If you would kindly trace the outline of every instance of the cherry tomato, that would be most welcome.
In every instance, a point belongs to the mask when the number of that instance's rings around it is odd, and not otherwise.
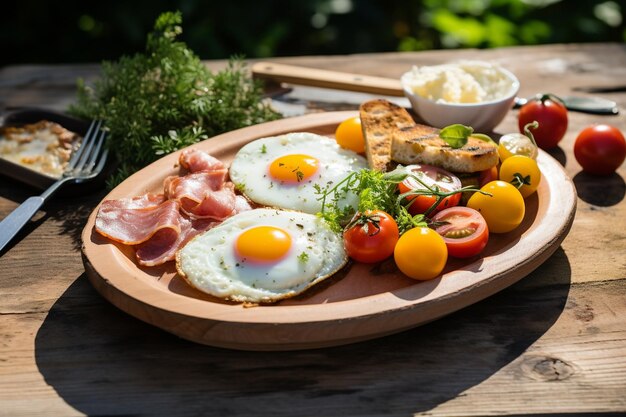
[[[514,155],[522,155],[527,156],[533,159],[536,159],[538,155],[538,148],[535,142],[534,137],[530,130],[531,128],[535,129],[540,125],[536,122],[524,126],[525,134],[515,133],[505,134],[499,139],[498,152],[501,162]]]
[[[505,181],[497,180],[489,183],[482,187],[480,190],[492,194],[488,195],[477,192],[472,195],[467,203],[467,207],[477,210],[483,217],[487,223],[489,231],[493,233],[505,233],[514,229],[520,225],[525,215],[525,205],[524,200],[520,192],[511,184]]]
[[[543,149],[551,149],[557,146],[565,134],[568,124],[567,108],[553,95],[545,94],[527,102],[520,110],[518,117],[518,124],[520,132],[524,132],[524,127],[528,124],[537,121],[539,125],[532,133],[538,146]]]
[[[468,258],[476,255],[482,251],[488,243],[489,235],[489,231],[486,221],[478,211],[467,207],[453,207],[441,211],[433,216],[433,221],[446,223],[436,227],[435,231],[442,236],[447,247],[449,255],[458,258]]]
[[[520,192],[525,199],[536,191],[541,180],[541,173],[536,161],[529,157],[521,155],[515,155],[503,161],[500,167],[499,178],[503,181],[513,184]]]
[[[399,183],[398,187],[401,194],[414,190],[428,190],[424,185],[425,184],[433,190],[436,186],[440,191],[445,192],[457,191],[463,187],[459,178],[453,174],[443,169],[428,165],[409,165],[404,168],[413,176],[407,177],[403,182]],[[430,195],[411,195],[406,198],[412,203],[407,210],[413,215],[426,213],[436,202],[438,196]],[[461,198],[461,193],[456,193],[446,197],[429,213],[434,213],[448,207],[457,206]],[[422,185],[414,176],[424,183]]]
[[[340,147],[351,150],[358,153],[365,153],[365,142],[362,129],[360,117],[356,116],[345,120],[337,127],[335,134],[336,140]]]
[[[399,238],[399,231],[396,222],[388,213],[378,210],[374,210],[359,214],[344,233],[344,243],[348,256],[357,261],[365,263],[372,263],[381,261],[391,256]]]
[[[486,170],[480,171],[479,176],[479,186],[481,187],[490,182],[498,179],[498,170],[497,166],[493,166],[493,167]]]
[[[394,252],[394,259],[398,267],[403,273],[411,278],[418,280],[428,280],[437,277],[443,270],[447,261],[448,253],[446,245],[443,238],[435,231],[427,227],[417,227],[407,231],[401,236],[396,245]]]
[[[574,143],[574,154],[576,159],[585,171],[592,174],[601,175],[609,175],[616,171],[626,158],[626,141],[621,131],[615,127],[604,124],[599,124],[586,127],[580,132]]]

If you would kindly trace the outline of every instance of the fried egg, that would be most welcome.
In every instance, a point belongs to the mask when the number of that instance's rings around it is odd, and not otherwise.
[[[249,143],[240,149],[231,164],[229,172],[230,178],[237,188],[251,200],[261,205],[300,211],[313,214],[321,211],[321,204],[316,187],[323,189],[330,185],[339,183],[352,172],[368,167],[365,158],[352,151],[340,148],[334,139],[310,133],[301,132],[259,139]],[[348,200],[345,204],[354,204]]]
[[[243,212],[233,216],[217,226],[194,238],[177,253],[176,266],[179,273],[194,287],[213,296],[238,302],[259,303],[273,302],[300,294],[311,286],[332,275],[346,264],[347,258],[341,234],[332,231],[322,219],[314,215],[300,212],[263,208]]]

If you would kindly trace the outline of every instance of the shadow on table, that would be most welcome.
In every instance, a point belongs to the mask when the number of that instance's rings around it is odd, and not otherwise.
[[[36,363],[45,380],[69,405],[88,415],[250,415],[263,416],[330,415],[406,415],[432,409],[482,382],[516,359],[551,327],[564,310],[570,286],[571,272],[566,254],[559,248],[544,265],[517,284],[479,303],[427,325],[384,338],[341,347],[291,352],[247,352],[208,347],[185,341],[130,317],[103,300],[90,285],[85,275],[81,275],[54,304],[36,336],[35,343]]]
[[[589,174],[583,171],[581,171],[572,178],[574,183],[579,197],[584,201],[595,206],[608,207],[616,205],[623,201],[626,194],[626,184],[623,178],[617,172],[607,176],[597,176]]]

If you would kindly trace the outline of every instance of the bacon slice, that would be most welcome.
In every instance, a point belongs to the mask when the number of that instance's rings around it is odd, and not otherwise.
[[[182,167],[193,173],[195,172],[221,170],[225,168],[224,164],[220,160],[205,152],[194,149],[186,149],[181,154],[179,158],[179,162]]]
[[[195,236],[211,228],[220,223],[214,221],[205,219],[197,220],[191,220],[181,216],[181,229],[178,234],[173,228],[163,228],[159,230],[148,240],[141,244],[137,245],[136,252],[136,256],[139,263],[144,266],[157,266],[174,259],[177,251]]]
[[[179,210],[179,203],[174,200],[167,200],[158,205],[153,205],[146,207],[137,207],[135,199],[123,199],[121,200],[107,200],[102,203],[96,216],[95,227],[97,232],[115,241],[128,245],[135,245],[145,242],[160,230],[166,228],[172,229],[176,233],[181,233],[181,216]]]
[[[219,170],[208,172],[199,172],[187,175],[183,177],[170,177],[166,178],[164,186],[166,195],[169,199],[173,199],[179,201],[182,212],[195,219],[204,218],[211,218],[217,220],[222,220],[236,213],[236,207],[238,203],[236,197],[233,184],[229,182],[224,182],[225,174],[225,170]],[[239,202],[239,210],[244,209],[243,205]]]
[[[110,208],[115,207],[125,208],[132,209],[153,208],[158,206],[167,200],[164,194],[157,194],[149,193],[143,195],[130,198],[123,199],[117,200],[107,200],[106,203]]]
[[[107,200],[102,203],[96,217],[95,228],[98,233],[114,241],[135,246],[138,263],[144,266],[155,266],[174,259],[176,252],[194,236],[209,229],[223,220],[237,213],[251,209],[250,203],[243,197],[235,194],[234,185],[226,180],[228,172],[221,161],[202,151],[188,150],[182,152],[178,162],[191,173],[183,176],[170,176],[164,180],[164,194],[147,194],[129,199]]]
[[[219,170],[207,172],[199,172],[190,174],[183,176],[169,176],[164,181],[164,188],[165,196],[170,199],[175,199],[179,200],[183,198],[188,198],[196,200],[198,202],[202,199],[204,194],[209,191],[215,191],[219,190],[224,186],[227,170]]]

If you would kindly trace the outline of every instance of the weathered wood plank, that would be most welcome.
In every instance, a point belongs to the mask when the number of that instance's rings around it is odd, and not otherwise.
[[[570,127],[558,150],[551,152],[574,181],[579,197],[575,222],[562,246],[546,263],[516,285],[480,303],[421,328],[378,340],[330,349],[282,353],[238,352],[195,345],[167,334],[125,315],[99,297],[83,275],[78,236],[88,215],[104,194],[104,190],[85,196],[57,196],[18,237],[17,242],[0,255],[0,416],[99,415],[340,415],[432,415],[441,416],[558,413],[626,412],[626,207],[624,203],[626,167],[606,179],[582,174],[571,150],[578,130],[596,121],[610,122],[626,133],[626,92],[602,94],[622,107],[620,116],[603,118],[570,112]],[[626,46],[616,45],[557,45],[477,51],[438,51],[410,54],[399,53],[345,56],[280,58],[276,62],[396,78],[411,65],[433,64],[460,58],[493,59],[510,68],[522,81],[521,96],[548,91],[560,94],[587,94],[579,88],[620,86],[626,78]],[[92,81],[99,71],[97,65],[7,67],[0,69],[0,108],[29,105],[62,110],[73,100],[77,75]],[[0,175],[0,219],[35,191]],[[512,111],[497,129],[498,134],[516,130],[516,112]],[[206,63],[213,69],[223,68],[225,61]],[[324,109],[324,103],[312,102],[309,108]],[[342,109],[356,105],[347,100]]]
[[[338,348],[284,353],[239,352],[200,346],[176,338],[132,319],[98,298],[82,275],[59,297],[46,316],[37,313],[4,315],[0,334],[4,335],[1,357],[6,359],[0,366],[0,400],[15,415],[46,415],[50,409],[43,406],[49,401],[55,410],[63,410],[63,402],[85,414],[115,414],[123,409],[125,414],[166,415],[309,415],[313,409],[325,415],[404,415],[411,413],[430,415],[493,415],[505,410],[531,413],[554,412],[618,411],[626,409],[625,357],[626,323],[613,317],[626,314],[626,289],[619,283],[568,286],[563,284],[546,287],[518,284],[486,301],[423,327],[378,340]],[[542,281],[541,274],[534,273],[524,281]],[[51,397],[52,386],[63,401]]]

